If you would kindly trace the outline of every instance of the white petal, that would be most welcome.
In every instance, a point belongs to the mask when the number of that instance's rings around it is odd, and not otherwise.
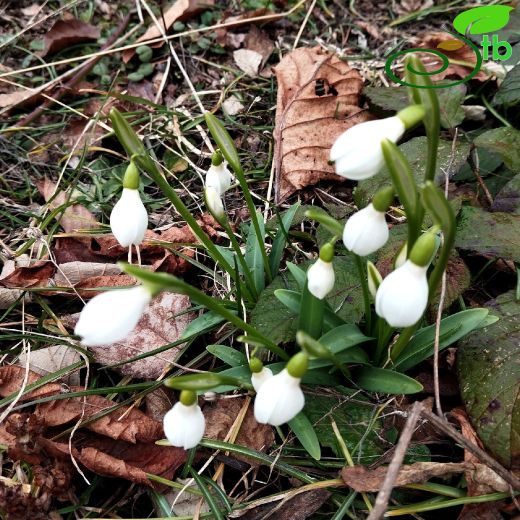
[[[218,219],[222,218],[224,215],[224,209],[222,200],[216,189],[210,187],[206,187],[205,192],[205,200],[207,208],[214,217]]]
[[[388,226],[385,219],[385,213],[376,210],[371,203],[368,206],[349,217],[345,225],[343,235],[343,241],[347,249],[360,256],[366,256],[374,252],[383,246],[387,242],[389,235]]]
[[[206,187],[211,187],[215,189],[220,196],[224,195],[231,185],[232,181],[232,177],[229,169],[222,163],[218,166],[211,165],[207,172],[206,177]]]
[[[334,287],[335,277],[332,262],[325,262],[319,258],[307,271],[307,280],[309,292],[318,299],[322,299],[326,297]]]
[[[427,267],[420,267],[407,260],[403,266],[397,269],[385,278],[379,287],[376,296],[376,310],[377,314],[385,319],[392,327],[407,327],[415,324],[422,316],[427,306],[428,296]]]
[[[256,373],[253,372],[251,376],[251,382],[254,388],[255,392],[258,392],[261,386],[269,379],[273,376],[272,370],[266,367],[263,367],[261,371]]]
[[[75,328],[75,334],[82,338],[81,343],[86,346],[96,346],[110,344],[124,339],[134,329],[151,299],[150,291],[141,286],[127,289],[108,291],[96,296],[88,302],[81,312],[80,316]]]
[[[138,190],[124,188],[121,197],[112,210],[110,217],[110,224],[112,232],[122,247],[127,247],[131,245],[141,245],[148,226],[148,214],[141,200]]]
[[[336,174],[352,180],[360,180],[368,178],[374,175],[380,170],[384,163],[381,147],[381,141],[386,138],[395,143],[403,134],[406,128],[398,116],[394,116],[389,118],[361,123],[349,129],[338,138],[331,148],[330,157],[336,164]]]
[[[163,421],[163,427],[165,435],[170,443],[174,446],[183,448],[187,450],[196,446],[203,437],[205,429],[205,419],[198,404],[187,406],[178,401],[165,415]]]
[[[255,400],[254,409],[254,414],[257,422],[264,424],[270,424],[274,426],[278,426],[287,422],[294,418],[304,408],[304,395],[300,387],[300,379],[292,376],[285,369],[278,374],[267,380],[260,388]]]

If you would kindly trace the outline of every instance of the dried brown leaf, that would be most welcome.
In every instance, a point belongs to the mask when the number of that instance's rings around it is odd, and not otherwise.
[[[398,487],[413,483],[421,483],[426,482],[432,478],[443,477],[447,477],[454,474],[471,472],[472,475],[479,475],[491,471],[485,465],[466,461],[459,463],[419,462],[409,465],[402,466],[395,482],[394,486]],[[346,485],[358,492],[376,492],[380,490],[386,476],[388,468],[383,465],[374,469],[369,469],[363,466],[355,466],[353,467],[345,467],[341,472],[341,477]]]
[[[359,104],[363,80],[357,71],[331,53],[317,47],[297,49],[285,56],[275,69],[278,85],[278,92],[274,135],[276,142],[275,158],[276,176],[276,202],[281,202],[295,191],[325,179],[341,179],[335,175],[333,166],[328,164],[330,148],[337,137],[344,131],[358,123],[368,120],[370,115],[360,109]]]
[[[0,108],[12,108],[17,105],[23,104],[29,100],[34,96],[38,96],[40,91],[36,89],[20,89],[22,90],[17,90],[7,93],[0,94]]]
[[[240,49],[233,52],[233,58],[238,68],[244,72],[247,76],[252,77],[256,77],[263,59],[261,54],[256,51],[247,49]]]
[[[55,270],[55,267],[52,262],[45,260],[39,260],[26,266],[18,266],[8,275],[0,279],[0,285],[10,288],[26,288],[47,286]]]
[[[143,42],[160,37],[163,32],[167,32],[172,25],[177,21],[184,21],[198,14],[214,4],[214,0],[177,0],[164,10],[163,16],[158,19],[160,27],[152,21],[152,23],[145,33],[137,40],[137,43]],[[135,53],[135,49],[130,49],[123,52],[123,60],[126,64],[132,58]],[[159,48],[163,43],[152,45]]]
[[[73,204],[65,209],[59,218],[59,221],[63,229],[67,232],[73,232],[79,230],[90,229],[99,227],[99,224],[91,212],[79,204]],[[46,178],[37,183],[37,188],[47,202],[49,202],[49,206],[52,210],[67,203],[70,199],[67,193],[60,190],[55,197],[57,188],[57,184]]]
[[[83,42],[94,41],[100,37],[100,30],[89,24],[76,19],[70,19],[68,20],[58,20],[51,28],[44,37],[44,49],[39,55],[43,57],[57,52],[63,49]]]
[[[82,262],[74,261],[60,264],[53,279],[55,285],[66,287],[74,286],[93,277],[108,276],[117,275],[121,273],[120,267],[116,264],[89,262]]]
[[[271,55],[275,47],[274,44],[264,31],[260,30],[256,25],[252,25],[250,28],[248,33],[245,38],[245,48],[250,50],[255,51],[261,55],[262,59],[260,67],[263,68]]]
[[[0,397],[6,397],[19,391],[23,384],[25,376],[25,368],[20,366],[12,365],[8,365],[0,367]],[[59,393],[63,387],[58,383],[48,383],[39,388],[25,394],[21,396],[20,401],[38,398]],[[31,384],[37,381],[41,376],[29,370],[27,385]]]
[[[93,347],[89,348],[97,362],[106,365],[118,363],[176,341],[181,337],[183,331],[193,318],[193,314],[184,312],[190,307],[190,301],[187,296],[164,292],[156,297],[145,312],[136,327],[129,336],[122,341],[110,345]],[[141,378],[153,379],[159,377],[163,371],[176,357],[182,345],[149,357],[119,366],[115,369],[123,374]],[[68,326],[73,327],[79,315],[63,317],[63,322]]]
[[[219,399],[212,404],[209,404],[204,407],[203,412],[206,419],[206,425],[205,436],[211,438],[219,440],[223,440],[229,432],[233,424],[243,407],[245,402],[245,398],[237,398],[235,399]],[[254,416],[252,406],[249,406],[235,441],[236,444],[248,447],[258,451],[265,451],[273,445],[274,441],[274,434],[271,426],[257,423]],[[247,462],[251,463],[250,459],[244,458]]]
[[[7,309],[23,295],[23,290],[1,287],[0,288],[0,309]],[[16,267],[27,267],[30,263],[30,258],[26,255],[22,255],[15,260],[6,260],[2,268],[0,275],[0,281],[15,271]],[[30,301],[30,296],[27,292],[24,297],[24,301]]]

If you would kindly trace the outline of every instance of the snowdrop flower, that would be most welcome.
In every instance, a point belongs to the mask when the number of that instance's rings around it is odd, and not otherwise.
[[[206,206],[208,210],[211,214],[217,221],[221,221],[225,217],[225,213],[222,200],[216,189],[211,187],[206,187],[204,192],[205,196],[205,200]]]
[[[264,367],[262,361],[255,357],[250,358],[249,366],[251,371],[251,383],[254,389],[257,394],[262,385],[269,379],[274,376],[270,368]]]
[[[100,294],[91,299],[82,310],[75,328],[75,334],[81,337],[82,344],[86,346],[96,346],[110,344],[120,341],[127,337],[135,327],[152,298],[150,290],[143,286],[138,286],[127,289],[107,291]]]
[[[208,170],[206,176],[206,187],[210,187],[215,189],[219,196],[223,196],[226,191],[230,188],[232,181],[232,177],[230,171],[224,163],[222,156],[220,152],[214,152],[212,159],[212,164]]]
[[[334,248],[332,244],[326,243],[320,250],[319,259],[307,270],[307,284],[309,292],[314,296],[320,300],[326,297],[334,287],[335,279],[335,275],[332,263]]]
[[[305,400],[303,392],[300,387],[300,382],[308,367],[308,357],[305,353],[301,352],[291,358],[286,367],[279,373],[266,380],[261,386],[257,394],[254,405],[254,414],[258,423],[278,426],[291,420],[303,409]]]
[[[382,282],[377,291],[375,303],[376,313],[383,318],[393,327],[407,327],[416,324],[422,316],[427,306],[429,291],[427,277],[427,272],[435,247],[435,235],[431,233],[426,233],[419,238],[412,249],[409,259],[400,267],[387,276]]]
[[[393,187],[389,187],[381,189],[366,207],[350,216],[345,225],[343,233],[343,241],[346,248],[359,256],[366,256],[374,252],[383,246],[387,242],[389,235],[388,226],[385,219],[385,214],[394,196]]]
[[[335,162],[337,174],[351,180],[360,180],[369,178],[376,174],[384,164],[384,160],[381,146],[382,140],[387,139],[395,143],[399,140],[407,129],[413,126],[423,118],[425,113],[422,105],[413,105],[404,109],[394,116],[389,118],[361,123],[350,128],[340,135],[333,145],[330,152],[330,160]]]
[[[199,443],[203,436],[205,429],[205,419],[200,407],[197,402],[197,397],[194,391],[183,390],[180,395],[180,399],[165,415],[163,421],[163,427],[165,435],[168,440],[173,446],[182,448],[186,450],[193,448]]]
[[[141,200],[138,189],[139,185],[139,173],[136,167],[132,161],[126,170],[123,182],[123,189],[121,197],[112,210],[110,217],[110,225],[113,234],[122,247],[128,247],[133,245],[137,246],[141,244],[147,229],[148,223],[148,214]]]

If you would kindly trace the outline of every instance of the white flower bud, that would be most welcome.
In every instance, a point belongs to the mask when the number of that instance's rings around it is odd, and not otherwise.
[[[261,386],[269,379],[273,376],[272,370],[266,367],[262,367],[261,372],[252,372],[251,377],[251,382],[253,386],[255,391],[258,392]]]
[[[320,300],[326,297],[334,287],[335,279],[335,275],[332,262],[327,262],[318,257],[316,262],[307,270],[307,279],[308,289],[311,294]]]
[[[206,188],[214,188],[217,193],[221,196],[230,188],[232,181],[232,176],[229,170],[223,161],[221,164],[216,166],[212,164],[208,170],[206,176]]]
[[[387,139],[395,143],[401,138],[405,131],[405,125],[398,115],[384,119],[360,123],[350,128],[338,137],[331,149],[330,158],[335,164],[337,174],[351,180],[362,180],[373,176],[380,170],[384,163],[381,145],[383,139]]]
[[[427,266],[418,266],[408,259],[403,265],[388,275],[382,282],[377,291],[375,303],[376,313],[383,318],[393,327],[407,327],[415,324],[422,316],[427,306],[428,298]]]
[[[112,232],[122,247],[127,247],[131,245],[141,245],[148,226],[148,214],[141,200],[138,189],[123,188],[121,197],[112,210],[110,217],[110,224]]]
[[[345,225],[343,235],[343,241],[346,248],[359,256],[367,256],[379,249],[385,244],[389,236],[388,226],[385,219],[385,212],[379,211],[375,209],[371,202],[368,206],[350,216]]]
[[[182,448],[186,450],[193,448],[198,444],[204,435],[205,427],[205,419],[199,406],[197,403],[186,405],[179,401],[165,415],[163,421],[163,427],[165,435],[168,440],[173,446]]]
[[[261,386],[257,394],[254,405],[254,414],[257,422],[264,424],[270,424],[274,426],[278,426],[291,420],[303,409],[305,400],[303,392],[300,387],[300,378],[294,377],[290,375],[287,369],[283,369],[280,373],[266,380]]]
[[[127,289],[115,290],[104,292],[91,299],[82,310],[74,331],[76,335],[80,336],[82,344],[86,346],[95,346],[111,344],[124,339],[130,334],[137,324],[152,297],[150,291],[141,285]]]
[[[215,219],[220,220],[225,216],[224,206],[223,205],[222,200],[216,189],[208,186],[205,190],[205,198],[206,206],[208,210]]]

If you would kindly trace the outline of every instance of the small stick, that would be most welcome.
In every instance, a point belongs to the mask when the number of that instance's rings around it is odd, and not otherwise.
[[[141,257],[140,246],[138,245],[135,246],[137,255],[138,262],[138,266],[140,267],[142,266]]]
[[[131,264],[132,264],[132,244],[130,244],[128,248],[128,263]]]
[[[411,440],[416,424],[423,409],[422,402],[415,402],[409,415],[396,447],[394,455],[389,465],[384,481],[375,501],[374,507],[366,520],[378,520],[382,518],[387,508],[391,493],[396,479],[403,462],[406,452]]]

